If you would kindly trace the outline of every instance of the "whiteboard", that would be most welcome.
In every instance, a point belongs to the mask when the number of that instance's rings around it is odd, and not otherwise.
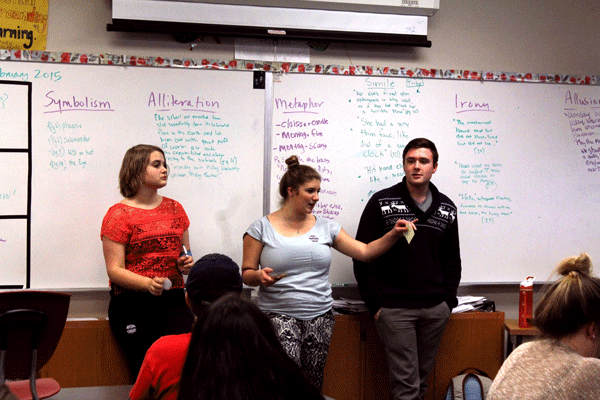
[[[11,162],[14,172],[11,178],[2,177],[0,195],[11,194],[16,201],[0,200],[0,250],[3,262],[0,266],[0,285],[20,285],[33,288],[107,288],[108,284],[100,237],[101,221],[108,208],[122,199],[118,189],[118,174],[123,155],[128,148],[141,143],[158,145],[164,150],[170,169],[169,184],[158,193],[181,202],[189,217],[191,246],[196,259],[209,252],[222,252],[241,264],[242,232],[262,213],[264,129],[264,90],[253,89],[252,72],[170,68],[23,62],[1,62],[3,78],[32,83],[31,128],[33,142],[29,145],[20,134],[12,137],[14,144],[0,138],[0,147],[21,147],[32,153],[30,265],[23,269],[27,226],[22,223],[7,222],[6,214],[21,213],[22,192],[27,186],[27,163],[22,160]],[[12,124],[21,131],[28,119],[15,112]],[[11,105],[13,111],[27,110],[27,103],[21,95],[20,103]]]
[[[463,267],[461,284],[519,282],[530,274],[543,281],[549,279],[551,271],[562,258],[585,251],[600,263],[600,87],[592,86],[441,79],[289,74],[274,84],[271,196],[272,211],[278,204],[276,185],[286,168],[284,160],[291,155],[298,155],[301,161],[316,168],[322,175],[320,200],[314,214],[337,220],[350,235],[354,236],[364,206],[374,192],[399,182],[403,178],[402,153],[405,144],[413,138],[426,137],[434,141],[440,154],[439,166],[431,181],[457,205]],[[332,284],[355,283],[351,259],[336,252],[330,274]]]

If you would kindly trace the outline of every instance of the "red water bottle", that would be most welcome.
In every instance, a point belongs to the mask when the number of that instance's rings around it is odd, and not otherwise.
[[[533,311],[533,282],[535,278],[532,276],[528,276],[524,281],[520,283],[519,304],[519,327],[523,328],[527,328],[531,327],[530,321],[532,317]]]

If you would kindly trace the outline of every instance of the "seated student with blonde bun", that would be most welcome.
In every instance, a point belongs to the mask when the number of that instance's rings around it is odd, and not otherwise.
[[[584,253],[577,257],[571,257],[564,260],[558,265],[556,271],[561,277],[551,286],[535,309],[533,323],[540,331],[540,339],[518,346],[503,364],[490,389],[487,400],[526,400],[558,399],[565,400],[600,399],[600,309],[600,279],[591,276],[592,266],[589,256]]]

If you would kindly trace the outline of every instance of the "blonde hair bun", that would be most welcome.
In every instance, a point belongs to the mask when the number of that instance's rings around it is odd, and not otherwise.
[[[590,257],[587,253],[582,253],[578,256],[569,257],[565,259],[558,265],[556,269],[556,273],[563,276],[569,276],[574,277],[578,274],[586,276],[590,276],[592,271],[592,263]]]

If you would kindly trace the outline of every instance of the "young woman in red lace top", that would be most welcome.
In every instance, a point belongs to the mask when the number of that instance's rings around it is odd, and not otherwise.
[[[191,253],[185,254],[182,248],[190,249],[188,229],[190,222],[181,204],[176,201],[158,194],[157,190],[167,185],[168,170],[163,151],[159,147],[148,145],[138,145],[128,150],[124,157],[119,176],[120,191],[124,199],[109,209],[102,222],[101,234],[104,256],[111,287],[111,298],[108,312],[111,328],[125,353],[134,376],[138,373],[146,351],[155,340],[164,335],[190,332],[193,321],[193,317],[185,301],[183,274],[187,274],[193,263]]]

